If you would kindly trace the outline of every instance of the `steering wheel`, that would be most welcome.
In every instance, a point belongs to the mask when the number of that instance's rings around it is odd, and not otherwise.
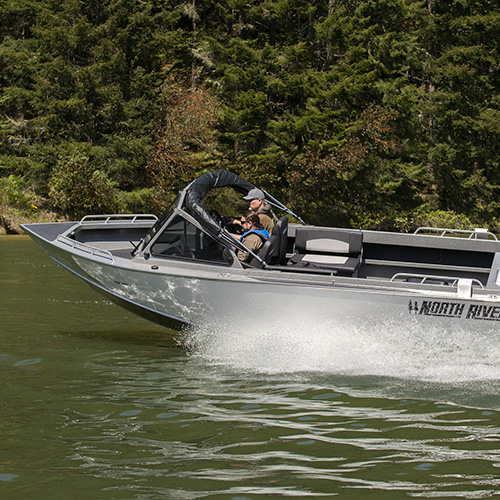
[[[209,214],[215,221],[220,227],[223,227],[223,219],[221,215],[217,210],[213,209],[211,209]]]

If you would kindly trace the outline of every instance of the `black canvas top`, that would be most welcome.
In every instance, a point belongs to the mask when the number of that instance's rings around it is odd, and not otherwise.
[[[185,199],[185,207],[190,214],[201,222],[208,224],[209,227],[216,232],[220,232],[220,227],[215,221],[204,209],[201,205],[201,200],[207,195],[210,190],[225,187],[231,187],[245,195],[256,186],[246,180],[231,172],[222,170],[205,173],[188,186]]]

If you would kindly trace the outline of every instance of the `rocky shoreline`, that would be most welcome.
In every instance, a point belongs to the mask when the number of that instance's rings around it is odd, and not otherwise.
[[[24,234],[24,233],[20,227],[19,224],[16,224],[11,220],[4,216],[0,216],[0,235],[4,234],[5,235],[15,235]]]

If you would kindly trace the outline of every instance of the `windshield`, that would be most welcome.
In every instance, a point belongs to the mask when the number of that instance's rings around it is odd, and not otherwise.
[[[225,247],[216,239],[206,233],[179,214],[171,219],[168,224],[155,239],[151,247],[151,254],[158,257],[163,257],[189,259],[215,263],[230,264],[232,259],[229,253],[224,253]]]
[[[163,225],[168,218],[170,218],[173,213],[174,209],[178,202],[179,196],[177,196],[167,209],[163,212],[149,231],[139,243],[133,253],[134,256],[138,251],[145,249],[148,244],[151,240],[156,234]]]

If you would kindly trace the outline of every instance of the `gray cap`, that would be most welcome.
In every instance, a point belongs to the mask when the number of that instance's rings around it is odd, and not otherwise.
[[[243,199],[247,201],[250,201],[257,198],[265,199],[265,195],[263,191],[259,189],[253,187]]]

